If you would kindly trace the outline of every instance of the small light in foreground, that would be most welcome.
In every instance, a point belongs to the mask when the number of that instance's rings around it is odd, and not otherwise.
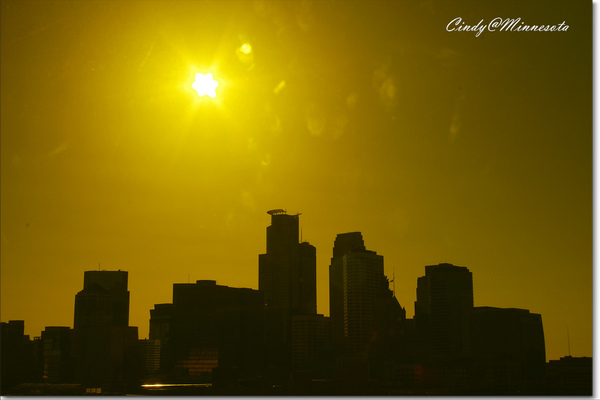
[[[216,92],[215,90],[219,83],[213,79],[212,73],[205,74],[197,73],[195,76],[195,80],[192,86],[197,92],[199,96],[207,95],[212,98],[216,98]]]

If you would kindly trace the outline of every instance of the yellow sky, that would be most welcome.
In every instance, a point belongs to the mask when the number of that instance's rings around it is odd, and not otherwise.
[[[25,319],[26,333],[37,337],[46,325],[73,326],[74,295],[82,288],[85,269],[127,269],[131,294],[130,324],[140,328],[140,337],[147,337],[149,312],[155,303],[171,302],[172,283],[209,279],[228,286],[258,288],[258,254],[264,253],[269,209],[282,208],[301,214],[302,237],[317,248],[318,312],[328,315],[328,267],[336,234],[361,230],[367,247],[384,256],[386,274],[396,276],[396,296],[412,318],[418,277],[424,275],[424,265],[448,262],[473,271],[475,306],[520,307],[543,315],[548,360],[567,355],[567,326],[573,356],[592,356],[592,24],[590,2],[506,1],[286,1],[1,1],[1,320]],[[567,32],[447,32],[446,27],[456,16],[473,25],[499,18],[521,18],[526,24],[569,24]],[[191,86],[196,73],[212,73],[219,82],[216,99],[199,98]]]

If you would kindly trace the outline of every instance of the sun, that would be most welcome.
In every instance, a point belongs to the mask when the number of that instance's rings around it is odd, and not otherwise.
[[[220,85],[213,77],[212,73],[202,74],[198,72],[195,76],[195,80],[193,84],[192,83],[192,88],[197,91],[198,95],[202,97],[202,96],[206,95],[212,98],[216,98],[216,93],[215,88]]]

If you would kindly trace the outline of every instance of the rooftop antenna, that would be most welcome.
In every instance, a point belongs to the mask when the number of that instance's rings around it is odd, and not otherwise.
[[[567,330],[568,346],[568,355],[571,356],[570,347],[570,342],[569,329],[567,325]]]

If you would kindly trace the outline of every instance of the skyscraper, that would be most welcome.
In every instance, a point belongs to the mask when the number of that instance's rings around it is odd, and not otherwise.
[[[313,315],[317,313],[316,277],[316,248],[307,242],[301,242],[299,245],[299,274],[298,279],[299,293],[297,313],[296,311],[295,314],[300,315]]]
[[[344,296],[343,273],[344,267],[343,255],[354,251],[366,251],[361,232],[352,232],[350,233],[338,234],[335,240],[333,250],[329,274],[330,296],[330,313],[334,345],[338,348],[336,352],[340,353],[344,338]]]
[[[415,322],[418,333],[424,339],[425,357],[435,361],[454,360],[470,356],[470,320],[473,307],[473,282],[472,273],[465,267],[456,266],[446,263],[436,265],[425,266],[426,275],[417,280],[417,300],[415,304]]]
[[[130,293],[127,289],[128,281],[128,271],[85,271],[84,276],[84,289],[76,294],[75,305],[74,328],[93,327],[105,327],[128,326]]]
[[[384,274],[383,256],[366,249],[361,232],[351,232],[337,235],[334,245],[330,268],[330,313],[332,324],[332,334],[337,353],[343,356],[338,361],[362,364],[367,363],[368,358],[373,355],[369,353],[377,336],[382,337],[382,332],[396,329],[401,320],[405,318],[405,313],[389,289],[389,283]]]
[[[138,379],[138,332],[137,327],[128,327],[130,293],[127,288],[128,271],[85,271],[84,276],[84,288],[75,296],[74,335],[74,378],[76,382],[97,385],[133,383]]]
[[[259,255],[259,289],[264,293],[266,309],[266,320],[268,336],[267,341],[269,345],[267,352],[268,363],[275,369],[284,370],[290,368],[291,352],[291,317],[297,315],[316,315],[316,248],[307,242],[299,243],[299,214],[291,215],[280,209],[268,211],[271,216],[271,225],[267,227],[267,250],[265,254]]]
[[[299,214],[291,215],[280,209],[268,211],[271,216],[271,224],[267,229],[267,250],[265,254],[259,255],[259,290],[264,292],[267,306],[274,309],[282,310],[290,315],[309,314],[316,314],[316,248],[307,242],[299,243]]]

